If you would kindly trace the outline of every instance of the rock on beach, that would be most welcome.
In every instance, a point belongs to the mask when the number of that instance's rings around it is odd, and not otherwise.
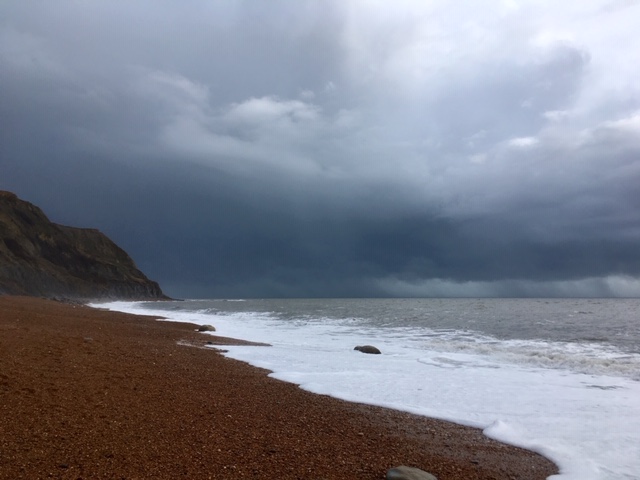
[[[414,467],[403,466],[399,466],[391,469],[387,472],[386,476],[386,480],[438,480],[435,476],[429,473]]]
[[[215,332],[216,330],[214,326],[210,325],[202,325],[196,330],[199,332]]]

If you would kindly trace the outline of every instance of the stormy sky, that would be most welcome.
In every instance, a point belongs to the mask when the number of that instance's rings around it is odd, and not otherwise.
[[[220,0],[53,1],[7,0],[0,3],[0,187],[40,206],[55,223],[99,228],[130,253],[140,268],[170,295],[185,297],[356,296],[640,296],[640,2],[633,0],[485,0],[481,1],[283,0]]]

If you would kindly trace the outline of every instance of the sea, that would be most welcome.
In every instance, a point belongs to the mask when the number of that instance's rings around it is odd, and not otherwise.
[[[553,480],[607,480],[640,479],[640,299],[446,299],[289,299],[193,300],[162,302],[113,302],[94,306],[131,313],[161,316],[168,320],[215,325],[217,335],[267,343],[272,346],[224,346],[224,355],[270,370],[273,378],[294,383],[306,390],[346,400],[391,408],[480,428],[488,437],[538,452],[559,465],[560,473]],[[381,351],[380,355],[365,354],[353,348],[360,345],[373,345]]]

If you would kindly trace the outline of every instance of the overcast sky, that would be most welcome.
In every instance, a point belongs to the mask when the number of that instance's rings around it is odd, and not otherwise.
[[[100,229],[131,254],[138,266],[170,295],[188,297],[317,296],[636,296],[640,295],[640,2],[635,0],[349,1],[240,0],[54,1],[5,0],[0,3],[0,186],[40,206],[54,222]]]

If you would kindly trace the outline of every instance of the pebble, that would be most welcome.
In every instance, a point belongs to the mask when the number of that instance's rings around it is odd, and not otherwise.
[[[391,469],[387,472],[386,476],[386,480],[437,480],[437,478],[431,474],[417,468],[405,466],[400,466]]]

